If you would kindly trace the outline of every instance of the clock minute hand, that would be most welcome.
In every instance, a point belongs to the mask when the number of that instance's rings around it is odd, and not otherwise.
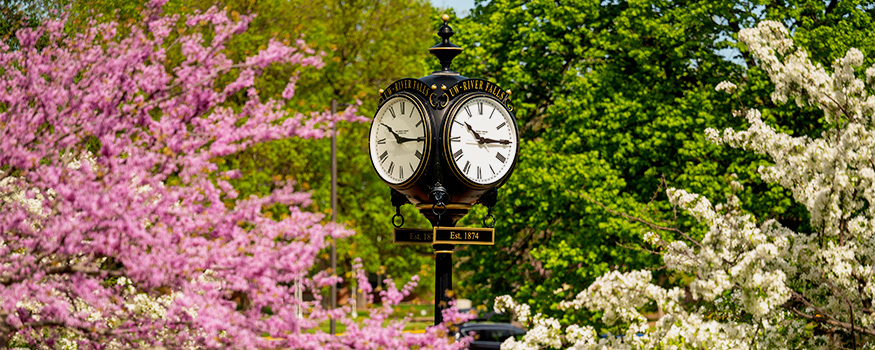
[[[403,143],[413,141],[419,141],[417,142],[425,141],[425,137],[412,138],[408,138],[399,136],[399,140],[398,143]]]
[[[506,139],[498,140],[492,139],[483,137],[482,139],[481,137],[481,143],[496,143],[504,145],[510,144],[512,142],[509,140],[504,140]]]

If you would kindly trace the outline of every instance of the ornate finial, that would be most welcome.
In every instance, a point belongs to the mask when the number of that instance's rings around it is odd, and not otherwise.
[[[439,59],[442,67],[441,71],[451,72],[450,67],[453,58],[454,58],[461,53],[463,49],[460,47],[451,43],[448,39],[455,34],[454,33],[449,25],[447,24],[450,18],[447,14],[443,14],[441,17],[444,23],[439,29],[437,34],[442,38],[442,42],[430,48],[429,50],[433,55]]]

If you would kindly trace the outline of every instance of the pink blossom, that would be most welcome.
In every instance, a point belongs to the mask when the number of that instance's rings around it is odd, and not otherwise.
[[[62,337],[84,349],[103,348],[111,341],[126,346],[149,344],[177,348],[191,343],[202,349],[297,348],[406,348],[430,344],[437,348],[460,348],[438,329],[413,337],[402,333],[404,320],[388,322],[392,306],[409,294],[416,280],[399,289],[390,283],[383,296],[387,302],[360,325],[346,317],[344,309],[326,310],[321,307],[320,287],[341,281],[325,272],[310,273],[329,238],[344,238],[354,233],[339,225],[323,224],[324,216],[300,209],[310,203],[310,194],[296,191],[291,182],[262,197],[241,198],[228,180],[242,176],[238,170],[220,172],[214,160],[262,142],[291,137],[313,138],[326,136],[336,121],[362,121],[354,105],[341,112],[286,115],[285,102],[294,95],[295,74],[290,78],[281,100],[260,100],[254,86],[263,68],[279,64],[311,70],[322,66],[321,58],[300,41],[291,47],[272,40],[266,49],[241,62],[233,62],[221,53],[230,39],[245,29],[252,16],[233,20],[217,8],[189,16],[160,16],[163,0],[152,0],[141,22],[118,32],[118,23],[92,24],[82,33],[64,34],[64,20],[46,20],[40,28],[19,30],[16,35],[21,46],[14,50],[0,42],[0,172],[0,348],[6,348],[13,339],[38,348],[55,346]],[[183,56],[177,65],[168,63],[166,51],[176,44],[167,41],[181,20],[188,26],[176,39]],[[349,334],[338,338],[317,330],[331,316],[348,325]],[[288,216],[280,219],[267,218],[261,208],[277,205],[288,208]],[[312,291],[316,301],[304,301],[293,298],[295,289]],[[246,101],[236,107],[227,102],[232,94]],[[35,46],[40,36],[48,39],[44,47]],[[214,31],[209,40],[201,34],[205,29]]]

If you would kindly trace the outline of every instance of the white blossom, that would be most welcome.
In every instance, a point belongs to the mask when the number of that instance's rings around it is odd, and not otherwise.
[[[706,139],[714,143],[720,144],[723,141],[720,137],[719,131],[713,128],[706,128],[705,131]]]
[[[602,321],[620,334],[578,325],[561,326],[558,321],[532,312],[527,305],[515,303],[509,296],[498,297],[495,304],[511,311],[532,330],[520,340],[510,339],[501,346],[505,349],[567,348],[574,349],[827,349],[849,346],[852,338],[858,347],[870,349],[875,327],[875,189],[875,97],[868,95],[866,84],[875,84],[875,67],[866,68],[864,79],[855,75],[865,58],[860,50],[852,49],[832,64],[831,70],[810,61],[806,51],[793,45],[787,29],[780,22],[764,21],[755,27],[740,31],[739,37],[776,86],[771,98],[777,103],[792,102],[821,109],[830,128],[817,137],[787,135],[764,122],[760,110],[746,109],[732,113],[748,120],[748,129],[705,130],[706,138],[717,144],[752,151],[768,157],[773,164],[758,169],[763,180],[786,188],[809,213],[811,232],[791,230],[775,220],[760,220],[740,210],[737,196],[730,194],[725,204],[714,205],[706,198],[674,187],[667,190],[669,200],[708,228],[698,241],[685,236],[664,239],[654,232],[646,232],[643,240],[661,247],[666,268],[692,276],[686,287],[667,289],[652,283],[650,271],[610,272],[598,278],[572,300],[559,304],[563,309],[586,309],[602,313]],[[650,326],[642,310],[655,303],[663,315]],[[730,92],[738,88],[730,82],[721,82],[716,90]],[[744,190],[736,175],[729,180],[733,191]]]
[[[661,239],[659,235],[651,231],[649,231],[644,234],[644,241],[650,244],[657,244],[659,243]]]
[[[730,94],[734,92],[737,88],[737,87],[734,83],[727,81],[723,81],[717,85],[715,89],[717,91],[722,91]]]

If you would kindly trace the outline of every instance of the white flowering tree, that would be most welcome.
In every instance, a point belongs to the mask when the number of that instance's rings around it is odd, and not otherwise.
[[[570,301],[560,305],[566,309],[587,308],[601,313],[608,330],[576,325],[562,326],[557,320],[538,314],[532,316],[528,306],[503,296],[496,299],[496,308],[512,310],[519,321],[531,327],[524,339],[508,339],[502,349],[562,348],[577,349],[810,349],[873,348],[875,326],[875,151],[875,97],[868,94],[866,84],[875,84],[875,66],[865,69],[865,80],[857,77],[863,63],[863,53],[853,48],[833,65],[832,73],[809,60],[806,51],[794,46],[786,28],[781,23],[768,21],[741,31],[739,36],[776,85],[772,98],[780,104],[788,101],[820,108],[829,127],[819,138],[795,137],[778,132],[764,122],[758,109],[736,111],[750,123],[748,130],[705,131],[713,142],[760,153],[771,158],[774,165],[759,168],[762,178],[788,188],[810,213],[812,233],[794,232],[773,219],[758,223],[754,217],[739,211],[734,197],[725,204],[714,205],[705,198],[676,188],[667,190],[670,200],[709,228],[699,241],[681,232],[682,239],[671,241],[651,232],[644,238],[662,252],[666,268],[693,276],[685,287],[664,288],[653,283],[650,271],[614,272],[604,275]],[[642,311],[656,305],[662,311],[659,320],[649,323]],[[724,81],[716,89],[735,94],[736,85]]]

